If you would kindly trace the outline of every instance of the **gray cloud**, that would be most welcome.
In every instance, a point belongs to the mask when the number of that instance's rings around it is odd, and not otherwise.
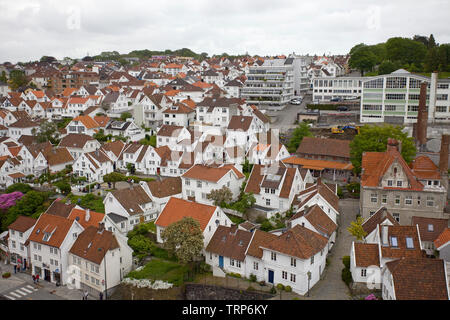
[[[373,44],[385,41],[392,36],[411,37],[415,34],[428,35],[433,33],[438,43],[450,42],[450,32],[447,21],[450,4],[445,0],[413,1],[377,1],[361,0],[357,2],[322,0],[304,2],[292,0],[234,0],[222,1],[200,0],[160,2],[142,1],[71,0],[67,1],[43,0],[0,0],[0,11],[2,15],[0,22],[0,61],[26,61],[38,59],[43,55],[52,55],[58,58],[66,56],[81,57],[87,54],[97,54],[103,51],[116,50],[123,53],[139,49],[165,50],[187,47],[197,52],[207,52],[211,54],[229,53],[234,54],[245,53],[265,55],[295,52],[304,54],[347,53],[353,45],[362,42]]]

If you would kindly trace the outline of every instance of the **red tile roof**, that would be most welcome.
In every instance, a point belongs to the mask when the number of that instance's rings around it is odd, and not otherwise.
[[[186,178],[216,182],[218,182],[222,178],[231,170],[238,176],[238,180],[246,177],[231,165],[227,165],[222,167],[213,167],[197,164],[192,167],[185,173],[181,177]]]
[[[202,230],[204,231],[207,225],[211,219],[217,207],[215,206],[207,205],[189,201],[177,198],[171,197],[160,214],[154,224],[161,227],[167,227],[173,223],[179,221],[184,217],[191,217],[199,223]]]
[[[434,242],[436,248],[438,249],[444,245],[450,242],[450,228],[446,228],[438,237]]]
[[[32,218],[27,216],[25,216],[19,215],[16,220],[8,226],[8,230],[9,229],[15,230],[21,232],[25,232],[31,228],[36,224],[37,219]]]
[[[93,226],[97,228],[99,226],[99,222],[101,222],[105,216],[105,214],[89,210],[89,215],[89,219],[86,221],[87,212],[88,210],[82,209],[76,209],[74,208],[71,212],[68,218],[68,219],[75,220],[85,229],[90,226]]]
[[[39,218],[28,239],[30,241],[36,242],[42,244],[54,247],[59,248],[66,237],[74,221],[66,218],[54,215],[43,213]],[[52,234],[48,241],[43,240],[44,236],[47,232]]]
[[[355,262],[357,267],[361,267],[378,266],[380,265],[379,248],[378,244],[360,243],[354,242],[355,256]]]

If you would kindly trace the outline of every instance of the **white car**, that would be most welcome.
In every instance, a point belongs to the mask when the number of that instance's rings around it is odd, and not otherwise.
[[[299,99],[293,99],[289,102],[293,105],[300,105],[301,104],[301,100]]]

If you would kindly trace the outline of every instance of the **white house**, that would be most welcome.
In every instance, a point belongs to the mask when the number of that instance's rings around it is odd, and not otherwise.
[[[157,233],[157,242],[162,243],[161,233],[171,224],[181,220],[184,217],[191,217],[199,223],[204,237],[204,247],[206,247],[219,225],[230,226],[232,221],[223,212],[220,207],[212,206],[173,197],[171,197],[160,214],[155,222]]]
[[[75,161],[73,165],[73,172],[78,176],[87,178],[87,181],[91,183],[94,182],[103,183],[103,175],[113,172],[113,162],[104,152],[100,150],[96,150],[96,151],[85,153],[78,157]]]
[[[224,165],[220,167],[212,167],[200,164],[196,164],[181,176],[183,193],[183,199],[187,200],[191,200],[204,204],[213,204],[214,200],[207,199],[207,195],[213,190],[217,190],[226,187],[230,189],[232,193],[232,199],[236,200],[240,193],[240,189],[246,177],[232,165]]]
[[[25,216],[20,215],[13,223],[8,226],[9,235],[8,240],[8,249],[10,253],[10,259],[11,263],[21,264],[22,268],[29,266],[30,260],[30,256],[29,247],[25,244],[33,229],[35,225],[37,220],[33,218]]]
[[[80,156],[85,153],[87,153],[95,151],[101,147],[101,145],[99,141],[88,135],[84,134],[75,134],[71,133],[73,134],[69,134],[62,138],[58,146],[67,148],[67,149],[75,160]]]

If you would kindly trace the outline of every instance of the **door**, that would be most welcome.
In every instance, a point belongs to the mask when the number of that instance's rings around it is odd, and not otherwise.
[[[223,256],[219,256],[219,267],[222,268],[223,268],[224,264],[224,261]]]
[[[49,281],[50,283],[51,279],[51,275],[50,270],[46,269],[44,269],[44,280]]]
[[[269,269],[268,272],[268,282],[273,284],[274,282],[274,271]]]
[[[145,219],[144,220],[144,216],[140,216],[140,223],[143,223]]]

